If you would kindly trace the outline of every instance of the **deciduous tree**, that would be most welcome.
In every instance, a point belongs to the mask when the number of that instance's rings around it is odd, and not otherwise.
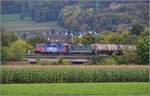
[[[21,61],[25,59],[25,54],[27,50],[32,49],[32,46],[25,41],[20,39],[12,43],[9,50],[11,54],[11,60],[17,60]]]
[[[149,62],[149,30],[148,29],[144,29],[146,30],[144,31],[140,34],[140,36],[138,40],[137,47],[138,51],[138,55],[140,58],[141,63],[146,64],[150,63]]]
[[[143,30],[144,32],[144,27],[140,24],[136,23],[135,25],[134,23],[132,30],[131,28],[131,33],[136,35],[139,36],[140,35]]]

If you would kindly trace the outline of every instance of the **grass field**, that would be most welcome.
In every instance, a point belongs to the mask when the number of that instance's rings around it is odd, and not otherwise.
[[[29,17],[25,17],[24,19],[20,19],[20,18],[19,14],[9,14],[5,15],[2,15],[1,18],[2,23],[1,23],[3,30],[3,31],[8,32],[18,32],[22,31],[20,32],[25,31],[41,31],[39,32],[47,30],[54,29],[58,31],[62,31],[63,29],[63,27],[59,26],[56,21],[51,22],[53,21],[46,22],[40,23],[39,23],[32,21],[33,20]]]
[[[86,95],[95,96],[148,96],[149,89],[148,88],[148,83],[129,83],[125,82],[127,83],[59,83],[35,84],[2,84],[1,86],[1,90],[2,96],[54,96],[58,95],[63,96],[88,96]]]
[[[25,17],[25,18],[21,20],[20,17],[20,15],[18,14],[8,14],[4,15],[1,15],[2,22],[6,22],[15,21],[31,21],[31,18],[29,17]]]

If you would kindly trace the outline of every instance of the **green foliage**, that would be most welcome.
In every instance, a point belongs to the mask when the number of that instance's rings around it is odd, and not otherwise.
[[[71,62],[67,60],[66,60],[62,57],[60,57],[57,63],[57,65],[67,65],[71,64]]]
[[[138,64],[139,63],[138,56],[136,52],[131,52],[127,50],[124,50],[123,55],[117,56],[118,55],[113,55],[112,58],[114,58],[116,60],[117,64]]]
[[[93,34],[87,34],[81,38],[81,43],[84,44],[91,44],[95,42],[95,38],[91,35]]]
[[[103,64],[108,65],[113,65],[117,64],[117,61],[113,58],[112,57],[104,59]]]
[[[2,46],[8,46],[13,42],[19,39],[18,38],[13,32],[2,32],[1,36],[2,40]]]
[[[114,32],[105,32],[103,33],[99,36],[97,40],[99,42],[97,43],[106,44],[122,44],[126,45],[127,44],[128,45],[129,44],[133,45],[131,44],[136,44],[138,39],[138,36],[130,34],[129,32],[124,32],[120,33]]]
[[[129,32],[115,33],[117,32],[104,32],[98,39],[98,43],[105,44],[126,44],[128,43],[124,41],[128,41],[126,39],[130,36]]]
[[[140,35],[143,30],[144,32],[144,27],[140,24],[134,24],[132,30],[131,28],[131,33],[134,34],[138,36]]]
[[[146,2],[139,2],[138,4],[134,2],[133,3],[128,1],[126,2],[117,2],[120,6],[116,9],[111,9],[109,5],[114,3],[115,2],[110,2],[92,1],[68,0],[64,0],[56,1],[58,0],[38,1],[30,1],[26,0],[28,1],[2,1],[2,14],[20,14],[20,20],[25,19],[31,18],[33,21],[37,22],[54,21],[58,21],[59,24],[68,29],[72,30],[76,30],[85,31],[94,29],[98,32],[101,32],[102,30],[109,31],[114,31],[116,30],[116,26],[120,24],[126,24],[130,25],[131,24],[133,20],[139,21],[143,23],[148,25],[148,12],[149,14],[148,8],[149,4]],[[18,20],[19,16],[18,15],[14,17]],[[4,19],[6,18],[1,18]],[[13,18],[10,19],[9,21]]]
[[[74,67],[68,66],[64,67],[60,66],[54,67],[53,66],[49,67],[45,66],[47,67],[24,67],[18,68],[13,67],[11,68],[3,67],[1,76],[3,77],[2,79],[2,83],[51,83],[70,82],[148,82],[149,78],[149,68],[145,67],[138,67],[134,66],[130,67],[118,67],[112,66],[108,67],[104,66],[97,66],[93,67],[89,66],[89,67],[84,66],[80,67]]]
[[[142,64],[149,64],[149,30],[148,29],[144,29],[146,30],[142,32],[138,40],[137,46],[138,54],[139,57]]]
[[[57,60],[59,61],[52,61],[54,62],[47,60],[40,60],[40,58],[37,58],[36,63],[36,64],[43,65],[68,65],[72,64],[70,61],[66,60],[62,57],[61,57]]]
[[[74,37],[73,39],[74,43],[78,43],[81,44],[81,38],[77,37]]]
[[[19,39],[15,41],[10,44],[9,45],[8,47],[2,46],[2,51],[1,49],[2,55],[1,59],[3,64],[7,62],[8,61],[12,60],[16,60],[20,61],[24,60],[25,56],[25,53],[29,48],[31,51],[32,47],[32,46],[25,41]]]
[[[135,44],[137,44],[138,38],[138,36],[130,34],[129,37],[128,35],[126,39],[125,37],[124,44],[130,45]]]
[[[133,24],[132,23],[132,21],[137,20],[135,21],[140,21],[142,20],[146,23],[148,10],[142,11],[144,8],[144,6],[149,6],[146,4],[141,6],[143,7],[139,9],[134,8],[136,7],[130,7],[134,5],[120,3],[121,5],[119,9],[118,7],[116,12],[115,8],[113,11],[111,8],[111,13],[108,6],[112,3],[110,2],[108,2],[104,4],[101,2],[90,2],[86,1],[86,2],[65,6],[61,12],[60,11],[60,15],[61,13],[59,21],[61,25],[72,30],[78,30],[84,32],[85,32],[88,30],[95,30],[96,32],[107,31],[117,31],[115,30],[122,31],[128,31],[129,27],[132,27],[127,25]],[[121,25],[120,28],[118,28],[116,27],[120,25]],[[146,15],[143,15],[144,13]],[[92,6],[89,5],[91,4]],[[105,10],[108,9],[107,11]],[[132,4],[134,4],[133,2]],[[135,15],[136,13],[136,17]]]
[[[36,36],[29,40],[28,41],[33,45],[37,44],[38,43],[43,43],[47,41],[47,38],[45,38],[39,35],[36,35]]]
[[[117,33],[112,32],[108,33],[109,32],[105,33],[104,33],[99,37],[98,42],[98,43],[105,44],[109,44],[114,43],[114,44],[122,42],[121,41],[121,37],[120,39],[121,36]]]
[[[11,60],[17,60],[21,61],[24,60],[25,56],[25,52],[29,49],[32,49],[32,46],[25,41],[20,39],[14,42],[10,45],[10,50],[9,48],[11,55]]]
[[[102,61],[103,63],[104,57],[93,56],[90,61],[89,64],[101,64]]]
[[[1,60],[2,64],[4,64],[8,61],[11,60],[12,53],[11,52],[9,48],[10,47],[6,47],[2,46],[1,51]]]
[[[93,34],[86,34],[86,35],[82,37],[78,37],[74,38],[75,43],[84,44],[91,44],[95,42],[95,40],[94,36],[91,35]]]
[[[94,64],[99,65],[113,65],[117,64],[117,62],[114,58],[110,57],[104,57],[100,56],[96,56],[94,57],[90,60],[89,64],[93,64],[96,65]]]

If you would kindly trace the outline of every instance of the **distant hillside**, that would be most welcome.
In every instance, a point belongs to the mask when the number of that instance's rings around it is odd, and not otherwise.
[[[59,19],[59,24],[65,27],[66,28],[70,28],[71,30],[75,30],[82,31],[86,32],[90,30],[98,32],[105,31],[114,31],[121,30],[118,28],[122,27],[127,28],[124,30],[130,30],[133,24],[138,23],[140,23],[144,25],[142,26],[147,26],[149,22],[149,12],[148,10],[149,6],[147,2],[100,2],[96,1],[98,2],[86,2],[78,3],[73,5],[67,6],[62,10],[61,15]]]
[[[59,1],[55,0],[51,0],[49,1],[2,1],[2,14],[15,14],[19,14],[17,18],[21,18],[19,20],[29,20],[39,23],[43,22],[52,21],[56,22],[63,27],[69,30],[86,32],[91,30],[94,31],[98,32],[107,31],[130,30],[131,29],[133,24],[138,23],[142,24],[144,26],[148,26],[149,20],[149,1],[144,0],[138,1],[125,1],[127,0],[119,1],[94,1],[74,0],[63,0]],[[6,15],[2,19],[2,21],[12,21],[10,17],[9,19]]]

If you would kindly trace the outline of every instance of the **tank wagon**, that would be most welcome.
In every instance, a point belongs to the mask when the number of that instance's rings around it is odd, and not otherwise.
[[[123,54],[124,50],[132,51],[136,51],[136,46],[134,45],[127,45],[113,44],[93,44],[91,50],[92,48],[92,53],[97,54],[109,54],[107,55],[115,54],[119,55]]]

